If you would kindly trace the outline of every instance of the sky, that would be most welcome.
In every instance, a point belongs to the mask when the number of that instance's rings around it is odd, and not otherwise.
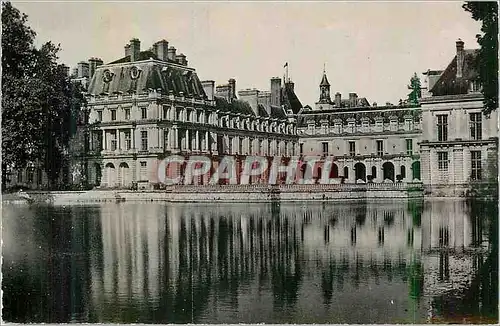
[[[28,15],[28,23],[37,33],[37,45],[50,40],[61,45],[60,62],[75,67],[78,62],[93,57],[100,57],[105,63],[124,57],[124,47],[133,37],[141,40],[141,50],[147,50],[156,41],[165,39],[180,52],[185,53],[190,66],[195,68],[200,80],[214,80],[217,85],[226,84],[228,79],[235,78],[237,90],[252,88],[269,91],[271,77],[284,75],[284,64],[288,62],[289,75],[295,84],[295,91],[303,105],[313,106],[319,97],[319,85],[325,66],[332,93],[340,92],[345,99],[351,91],[373,103],[397,102],[409,93],[407,86],[413,73],[421,73],[429,69],[445,69],[455,54],[455,42],[460,37],[465,43],[465,48],[477,48],[476,34],[480,33],[480,24],[461,8],[463,2],[244,2],[35,2],[12,1],[14,6]]]

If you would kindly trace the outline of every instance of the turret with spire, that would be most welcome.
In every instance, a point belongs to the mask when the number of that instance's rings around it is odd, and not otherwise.
[[[325,68],[324,67],[322,80],[320,84],[320,96],[319,103],[325,103],[329,104],[331,103],[330,92],[330,85],[328,81]]]

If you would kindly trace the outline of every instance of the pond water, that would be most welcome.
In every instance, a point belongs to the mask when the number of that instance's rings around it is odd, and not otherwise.
[[[3,319],[10,322],[176,323],[401,323],[454,322],[496,323],[498,319],[498,203],[449,201],[379,203],[231,204],[120,203],[78,206],[18,205],[3,204]]]

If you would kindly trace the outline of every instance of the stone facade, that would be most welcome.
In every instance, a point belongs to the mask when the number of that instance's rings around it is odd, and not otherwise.
[[[451,192],[455,195],[462,196],[475,185],[483,183],[497,183],[497,173],[496,163],[498,159],[498,114],[495,110],[491,115],[486,116],[482,113],[483,105],[483,98],[477,80],[478,74],[474,62],[478,52],[474,50],[464,50],[463,42],[459,40],[456,45],[457,49],[457,54],[447,68],[442,73],[430,91],[430,96],[423,98],[421,102],[423,132],[420,146],[422,162],[422,180],[427,188],[427,193],[445,195]]]
[[[214,81],[200,81],[194,69],[188,67],[185,55],[176,55],[176,49],[168,46],[168,42],[163,40],[155,43],[149,51],[140,51],[140,41],[134,38],[125,48],[125,57],[109,64],[97,66],[91,78],[88,90],[89,129],[88,181],[94,185],[109,188],[129,188],[134,187],[149,188],[158,182],[158,162],[167,155],[211,155],[215,169],[222,155],[269,155],[292,156],[296,148],[297,139],[295,120],[287,115],[287,106],[264,107],[261,111],[253,110],[249,104],[236,98],[235,80],[230,78],[228,86],[219,86],[214,91]],[[170,166],[167,175],[182,175],[181,166]],[[207,174],[195,181],[199,184],[206,184],[211,176]]]
[[[320,86],[320,98],[314,109],[303,109],[298,116],[299,151],[301,155],[308,156],[312,155],[324,157],[333,156],[334,160],[333,168],[330,174],[332,178],[342,178],[345,183],[386,182],[394,182],[398,181],[409,182],[420,180],[419,144],[422,128],[420,108],[408,106],[370,106],[366,99],[357,97],[356,93],[351,93],[348,100],[342,100],[341,95],[337,93],[334,100],[329,99],[330,87],[325,73]]]

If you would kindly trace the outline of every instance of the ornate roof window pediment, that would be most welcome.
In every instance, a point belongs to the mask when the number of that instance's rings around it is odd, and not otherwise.
[[[103,73],[103,81],[106,83],[108,83],[112,81],[114,75],[113,71],[112,73],[109,69],[106,69]]]
[[[142,70],[137,67],[138,66],[133,66],[130,70],[130,75],[131,79],[135,80],[139,78],[142,71]]]

